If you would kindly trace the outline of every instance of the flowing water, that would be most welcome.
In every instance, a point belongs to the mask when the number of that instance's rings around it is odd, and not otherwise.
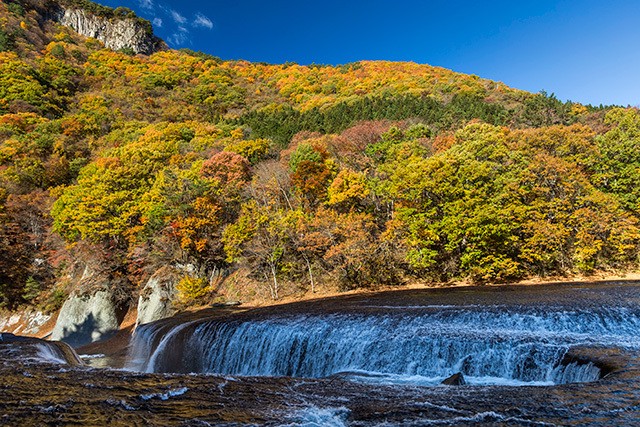
[[[363,381],[428,385],[437,384],[456,372],[462,372],[469,384],[538,385],[593,381],[600,377],[600,370],[592,364],[560,364],[571,346],[598,345],[606,346],[620,345],[630,348],[640,348],[640,316],[626,309],[603,309],[596,312],[512,309],[493,307],[438,307],[416,308],[402,307],[359,315],[349,314],[276,316],[266,319],[207,321],[181,325],[167,333],[155,348],[151,345],[157,325],[142,326],[134,340],[129,368],[149,372],[190,372],[252,376],[282,376],[320,378],[340,374]]]
[[[514,304],[513,300],[505,305],[455,304],[393,305],[360,304],[355,310],[351,307],[324,312],[304,313],[299,310],[267,313],[184,323],[167,330],[162,323],[144,325],[137,330],[133,341],[128,369],[146,372],[190,372],[226,375],[321,378],[337,376],[356,381],[381,384],[436,385],[457,372],[462,373],[467,383],[473,385],[545,385],[595,381],[601,377],[601,370],[595,363],[567,361],[567,352],[574,347],[613,347],[640,350],[640,306],[608,306],[572,307],[565,305]]]
[[[15,370],[15,351],[7,347],[4,360],[0,345],[0,390],[10,390],[0,405],[6,425],[40,425],[57,421],[83,425],[162,425],[375,426],[486,425],[495,426],[568,425],[583,426],[640,425],[640,283],[631,281],[526,287],[517,286],[400,291],[339,297],[251,310],[213,309],[140,326],[132,339],[125,370],[23,366]],[[445,379],[460,372],[467,385],[441,385]],[[38,351],[39,358],[54,357]],[[64,392],[52,392],[63,384]]]

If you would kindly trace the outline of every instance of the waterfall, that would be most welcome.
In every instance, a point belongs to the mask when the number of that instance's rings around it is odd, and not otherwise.
[[[418,307],[368,307],[365,314],[342,313],[303,315],[277,315],[193,321],[162,332],[158,324],[142,325],[135,334],[130,368],[150,372],[194,372],[231,375],[260,376],[326,377],[336,375],[368,382],[434,385],[456,372],[462,372],[469,384],[543,385],[598,380],[601,371],[591,363],[560,363],[570,347],[580,345],[601,345],[640,348],[640,314],[626,308],[602,308],[598,310],[569,310],[551,307],[539,308],[487,306],[422,306]]]
[[[83,363],[75,351],[67,343],[56,341],[47,341],[40,339],[31,337],[19,336],[9,333],[0,333],[0,342],[3,351],[11,359],[19,360],[23,362],[27,362],[64,364],[74,366],[81,366]]]

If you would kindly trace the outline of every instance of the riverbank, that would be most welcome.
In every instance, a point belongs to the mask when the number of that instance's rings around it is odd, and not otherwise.
[[[538,278],[531,278],[515,282],[476,284],[469,281],[454,281],[442,283],[415,281],[397,286],[391,286],[383,285],[343,291],[332,288],[320,288],[314,292],[308,291],[304,293],[292,295],[286,295],[276,300],[265,298],[254,298],[240,299],[243,307],[250,308],[263,307],[324,298],[330,298],[342,296],[368,294],[397,290],[407,290],[457,288],[463,287],[476,288],[512,286],[530,286],[556,284],[593,283],[626,280],[632,281],[640,279],[640,272],[633,272],[622,274],[617,274],[609,272],[600,272],[586,276],[579,275]],[[190,310],[197,310],[204,307],[195,307]]]

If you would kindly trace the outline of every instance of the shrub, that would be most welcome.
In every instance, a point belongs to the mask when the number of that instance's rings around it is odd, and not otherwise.
[[[2,29],[0,29],[0,52],[12,50],[14,46],[14,42],[13,39],[10,34],[9,34]]]
[[[182,278],[177,285],[178,295],[179,302],[185,305],[191,305],[203,299],[210,291],[208,283],[206,279],[187,275]]]
[[[51,291],[51,292],[46,299],[41,305],[40,307],[43,312],[48,314],[56,311],[60,309],[65,301],[67,297],[66,292],[62,289],[58,288]]]
[[[17,16],[23,16],[25,15],[25,11],[23,7],[20,4],[16,3],[8,3],[7,5],[7,9],[13,14]]]
[[[129,45],[118,50],[118,52],[129,56],[133,56],[135,55],[135,51]]]
[[[60,44],[55,44],[51,49],[51,55],[59,59],[63,59],[66,55],[64,47]]]
[[[27,280],[24,288],[23,297],[26,301],[30,302],[36,299],[40,294],[42,290],[41,284],[31,276]]]
[[[255,164],[267,157],[269,150],[271,147],[271,141],[268,139],[256,139],[254,140],[241,140],[232,142],[226,145],[225,150],[226,151],[234,152],[243,156],[252,164]]]

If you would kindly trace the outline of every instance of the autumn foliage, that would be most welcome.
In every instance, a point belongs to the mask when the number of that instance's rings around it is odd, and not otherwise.
[[[45,304],[77,260],[98,252],[111,270],[134,289],[162,265],[192,265],[192,274],[179,283],[184,304],[199,302],[215,293],[210,281],[215,272],[243,272],[276,299],[287,289],[315,290],[325,285],[348,289],[413,281],[469,280],[477,283],[510,281],[528,278],[638,269],[640,236],[640,112],[633,108],[592,107],[558,100],[552,95],[526,93],[495,82],[429,65],[372,61],[336,66],[271,65],[222,60],[199,52],[169,50],[146,56],[111,51],[41,17],[36,10],[19,10],[2,1],[0,44],[0,304],[11,307],[24,303]]]

